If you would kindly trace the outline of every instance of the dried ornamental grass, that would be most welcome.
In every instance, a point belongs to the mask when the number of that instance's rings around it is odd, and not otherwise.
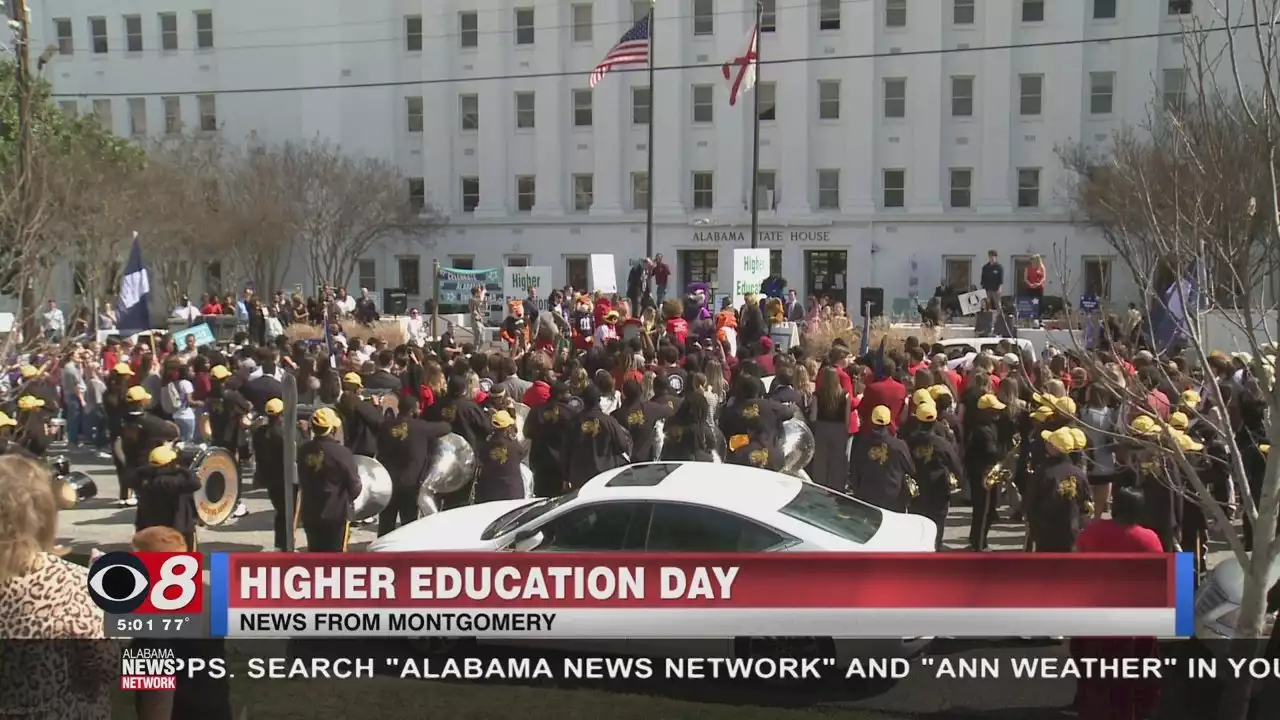
[[[809,320],[803,326],[801,342],[807,356],[821,359],[825,357],[837,339],[841,340],[855,353],[860,348],[862,331],[861,325],[852,325],[849,318],[826,317]],[[908,337],[915,336],[920,343],[927,346],[938,340],[940,336],[936,329],[919,327],[907,328],[896,328],[884,322],[876,322],[872,324],[869,348],[876,349],[884,337],[886,351],[902,349]]]
[[[362,339],[366,339],[371,336],[385,342],[387,346],[393,348],[402,344],[407,340],[404,331],[399,323],[395,321],[379,321],[370,326],[366,326],[351,322],[346,323],[343,327],[344,333],[349,339],[353,337]],[[322,340],[324,336],[324,325],[294,324],[285,328],[285,334],[290,342],[313,340]]]

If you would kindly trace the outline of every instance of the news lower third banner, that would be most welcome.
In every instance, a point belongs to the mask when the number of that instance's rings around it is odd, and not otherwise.
[[[1190,555],[884,554],[730,554],[722,555],[479,553],[381,554],[213,554],[209,559],[208,630],[213,637],[468,637],[490,639],[548,639],[809,636],[842,638],[985,637],[1190,637],[1193,631],[1193,563]]]

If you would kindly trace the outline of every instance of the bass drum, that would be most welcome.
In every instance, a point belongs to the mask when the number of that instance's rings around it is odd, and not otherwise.
[[[239,469],[234,457],[226,449],[198,444],[177,445],[180,464],[190,470],[200,482],[201,487],[195,494],[197,514],[203,524],[211,527],[223,524],[231,517],[239,501]]]
[[[384,466],[375,459],[364,456],[355,456],[361,487],[360,495],[353,501],[354,520],[358,522],[377,516],[390,504],[393,490],[393,480]]]

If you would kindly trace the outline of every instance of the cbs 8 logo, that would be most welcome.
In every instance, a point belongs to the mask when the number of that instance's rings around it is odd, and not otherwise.
[[[88,575],[88,588],[90,596],[97,606],[111,615],[162,613],[200,613],[203,608],[203,585],[201,555],[194,553],[145,553],[111,552],[105,554],[91,564]]]

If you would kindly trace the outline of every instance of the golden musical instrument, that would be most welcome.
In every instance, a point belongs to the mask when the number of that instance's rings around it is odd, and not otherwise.
[[[920,492],[918,483],[912,476],[904,476],[904,483],[911,499],[915,499],[919,497]]]
[[[1012,467],[1016,461],[1020,450],[1021,436],[1015,436],[1010,452],[1000,461],[993,465],[985,477],[984,481],[985,487],[989,490],[1013,478],[1013,472]]]
[[[962,491],[959,479],[953,474],[949,474],[948,479],[950,494],[956,494]]]

